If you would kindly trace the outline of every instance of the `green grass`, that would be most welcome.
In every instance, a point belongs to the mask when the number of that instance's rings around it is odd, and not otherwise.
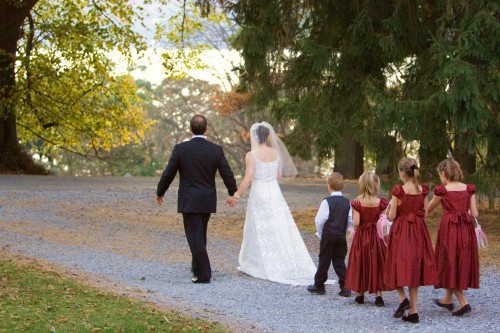
[[[10,260],[0,259],[0,332],[227,332],[224,328],[215,324],[195,319],[187,318],[173,312],[165,312],[145,304],[93,288],[81,285],[62,277],[55,273],[45,271],[36,267],[32,264],[20,263]]]

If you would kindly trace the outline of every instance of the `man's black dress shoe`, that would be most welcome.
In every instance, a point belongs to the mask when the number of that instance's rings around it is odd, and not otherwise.
[[[311,293],[322,295],[324,295],[326,291],[325,292],[325,287],[319,287],[315,285],[309,285],[307,288],[307,290]]]
[[[193,283],[198,284],[208,284],[210,283],[210,279],[207,279],[203,280],[196,278],[198,277],[193,277],[192,280]]]
[[[471,306],[468,304],[466,304],[458,310],[452,313],[453,316],[461,316],[467,313],[471,312]]]
[[[438,299],[434,299],[434,303],[439,306],[445,308],[450,311],[452,311],[454,307],[453,303],[445,304],[446,303],[441,303]]]
[[[395,318],[399,318],[403,316],[404,315],[404,311],[409,309],[410,307],[410,303],[408,299],[406,298],[402,301],[404,302],[399,303],[399,306],[393,316]]]
[[[419,323],[419,317],[418,313],[413,313],[415,314],[410,314],[407,316],[403,316],[402,319],[404,321],[412,323]]]
[[[364,304],[364,295],[359,295],[355,297],[355,302],[359,304]]]
[[[339,295],[343,297],[350,297],[351,295],[351,290],[348,289],[344,287],[343,286],[338,294]]]

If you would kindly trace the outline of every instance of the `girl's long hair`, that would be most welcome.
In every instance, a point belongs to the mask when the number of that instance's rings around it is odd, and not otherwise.
[[[359,177],[358,186],[359,190],[359,194],[356,199],[361,202],[367,203],[369,202],[373,202],[373,199],[377,197],[379,191],[380,185],[380,179],[376,174],[372,172],[366,171]]]
[[[462,181],[463,177],[463,172],[459,164],[459,163],[452,159],[448,159],[443,160],[438,166],[437,169],[439,173],[443,173],[446,179],[450,181]]]
[[[417,192],[417,193],[421,193],[420,186],[420,179],[419,168],[416,160],[412,158],[405,158],[401,160],[400,160],[398,164],[398,170],[404,172],[407,177],[412,179],[414,185]]]

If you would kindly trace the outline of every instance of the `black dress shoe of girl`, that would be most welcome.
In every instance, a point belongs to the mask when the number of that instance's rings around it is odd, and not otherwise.
[[[377,296],[375,300],[375,305],[380,307],[384,306],[384,301],[382,297],[381,296]]]
[[[403,316],[402,319],[404,321],[412,323],[419,323],[419,317],[418,313],[413,313],[415,314],[410,314],[407,316]]]
[[[445,308],[450,311],[452,311],[454,307],[453,303],[447,303],[449,304],[441,303],[437,298],[436,300],[435,298],[434,303],[437,305],[441,307]]]
[[[403,316],[404,315],[404,311],[409,309],[410,307],[410,303],[408,299],[406,297],[400,304],[399,302],[399,306],[393,316],[395,318],[399,318]]]
[[[467,304],[463,306],[463,307],[456,311],[451,314],[454,316],[461,316],[467,313],[471,312],[471,306],[468,304]]]

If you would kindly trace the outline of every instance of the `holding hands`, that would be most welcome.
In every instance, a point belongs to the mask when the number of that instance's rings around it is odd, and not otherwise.
[[[239,200],[240,196],[238,193],[234,193],[234,195],[227,198],[225,202],[225,203],[231,207],[234,207],[238,202],[238,198]]]
[[[232,207],[233,207],[238,203],[239,195],[235,193],[234,195],[227,198],[225,202],[228,205]],[[161,206],[163,202],[163,196],[157,196],[156,198],[156,202],[158,206]]]

